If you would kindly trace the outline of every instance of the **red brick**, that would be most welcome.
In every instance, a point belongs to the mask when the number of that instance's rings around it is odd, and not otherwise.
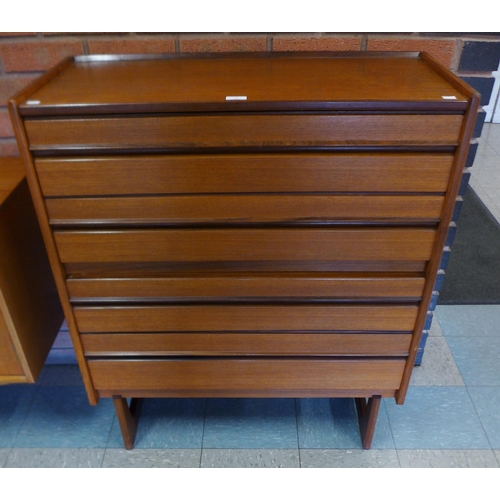
[[[19,150],[17,144],[17,142],[13,139],[8,139],[10,140],[6,140],[0,141],[0,157],[19,156]]]
[[[2,58],[5,71],[9,72],[36,71],[46,70],[58,63],[64,58],[68,56],[82,54],[82,43],[79,41],[51,41],[7,43],[0,47],[0,54]]]
[[[6,106],[8,99],[20,90],[29,84],[36,76],[29,77],[8,77],[0,78],[0,106]]]
[[[14,133],[12,125],[8,111],[4,108],[5,109],[0,110],[0,138],[9,138],[14,137]]]
[[[359,51],[361,48],[361,37],[313,37],[291,36],[279,36],[273,38],[273,51]]]
[[[2,37],[21,36],[34,36],[38,33],[34,32],[0,32],[0,36]]]
[[[219,38],[186,38],[180,40],[180,52],[243,52],[266,51],[266,36],[260,36],[258,37],[241,37]]]
[[[106,35],[115,35],[120,34],[122,33],[114,32],[42,32],[41,34],[45,36],[72,36],[89,35],[93,36]]]
[[[455,40],[432,39],[420,38],[386,38],[368,38],[367,50],[372,51],[426,51],[445,66],[449,68],[452,62],[455,45]]]
[[[123,54],[160,53],[170,53],[175,52],[175,40],[172,38],[163,38],[149,39],[129,39],[107,40],[89,40],[88,44],[90,53],[95,54]]]

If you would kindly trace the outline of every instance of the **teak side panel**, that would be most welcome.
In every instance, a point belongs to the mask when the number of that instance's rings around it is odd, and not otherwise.
[[[121,391],[174,389],[191,390],[266,390],[270,391],[289,390],[334,390],[343,389],[350,390],[367,389],[374,392],[398,388],[404,366],[404,360],[328,360],[280,359],[237,360],[220,359],[196,360],[89,360],[88,364],[97,390],[115,391],[119,395]]]
[[[385,331],[408,332],[413,330],[418,310],[417,306],[405,305],[241,305],[170,305],[166,306],[148,306],[74,307],[74,313],[80,332],[178,332],[255,331]]]
[[[67,58],[54,68],[37,79],[24,90],[8,101],[9,111],[22,159],[26,170],[26,177],[36,212],[52,273],[61,302],[62,309],[67,322],[88,398],[90,403],[94,405],[98,402],[99,396],[94,388],[85,358],[69,301],[67,297],[62,265],[59,261],[57,251],[46,213],[44,202],[35,169],[33,157],[29,150],[29,146],[23,121],[19,111],[19,101],[25,99],[34,91],[44,85],[65,69],[70,62],[70,58]]]
[[[384,276],[366,275],[362,276],[353,274],[341,276],[337,276],[326,273],[283,273],[233,274],[225,273],[221,275],[212,275],[194,274],[186,276],[124,278],[68,279],[66,283],[70,299],[74,301],[83,300],[149,300],[217,298],[275,298],[279,297],[310,298],[387,298],[394,297],[415,299],[421,296],[425,278],[421,276],[395,277],[388,274]]]
[[[259,115],[232,114],[221,116],[145,116],[112,118],[52,119],[24,120],[31,151],[101,148],[109,149],[164,148],[190,148],[277,147],[356,145],[457,145],[463,119],[463,115],[389,115]]]
[[[104,334],[82,334],[82,342],[87,356],[224,356],[234,356],[238,355],[249,356],[276,356],[311,355],[315,356],[328,355],[340,356],[344,355],[355,356],[407,356],[412,335],[408,334],[353,334],[317,333],[313,332],[303,333],[281,333],[265,332],[263,333],[186,333],[122,334],[118,333]]]
[[[420,261],[429,260],[436,232],[432,229],[391,229],[216,229],[212,230],[194,229],[107,231],[55,231],[54,236],[62,263],[120,262],[257,261],[344,260],[357,260]]]
[[[344,221],[438,221],[441,213],[444,196],[306,196],[281,196],[263,195],[255,196],[207,195],[200,196],[80,198],[47,199],[46,204],[51,225],[76,225],[103,224],[116,225],[153,224],[178,225],[189,224],[251,224],[260,223],[305,224],[317,222]]]
[[[47,197],[58,196],[142,195],[163,194],[242,193],[324,193],[328,192],[411,193],[445,193],[454,158],[452,154],[384,153],[326,153],[207,155],[161,155],[89,157],[37,158],[35,163],[43,194]]]
[[[469,102],[460,136],[460,144],[455,153],[454,166],[451,173],[440,222],[438,227],[431,259],[426,269],[426,281],[420,306],[422,311],[416,323],[413,337],[400,388],[396,394],[396,403],[400,405],[404,402],[425,322],[423,311],[427,311],[431,300],[434,282],[438,272],[442,255],[454,209],[456,199],[462,179],[462,174],[476,121],[477,113],[480,103],[480,95],[471,89],[471,93]],[[439,73],[444,74],[446,70],[440,66]],[[434,67],[438,67],[435,62],[431,61]],[[450,79],[458,79],[452,74]],[[463,83],[459,85],[463,88],[467,85]]]

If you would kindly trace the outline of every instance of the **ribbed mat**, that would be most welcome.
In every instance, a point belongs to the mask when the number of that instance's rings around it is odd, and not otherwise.
[[[470,186],[469,186],[465,195],[463,204],[457,224],[457,232],[454,241],[451,246],[451,253],[448,265],[445,271],[445,279],[439,295],[439,304],[500,304],[500,225]]]

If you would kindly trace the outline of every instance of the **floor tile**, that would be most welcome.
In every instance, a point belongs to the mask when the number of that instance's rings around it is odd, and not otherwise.
[[[397,453],[395,450],[331,450],[310,450],[306,449],[300,451],[300,464],[302,468],[399,468],[399,463]]]
[[[482,132],[480,142],[486,141],[490,144],[497,144],[500,146],[500,124],[485,123]]]
[[[295,399],[253,399],[244,398],[240,399],[207,399],[207,410],[203,442],[203,448],[223,448],[227,449],[240,448],[254,449],[267,448],[275,449],[288,448],[298,448],[295,403]]]
[[[431,326],[429,330],[429,337],[441,337],[443,336],[443,332],[440,325],[438,320],[434,314],[433,320]]]
[[[469,387],[469,393],[476,409],[492,448],[500,449],[500,387]]]
[[[164,398],[160,399],[144,399],[140,415],[134,447],[138,449],[162,449],[166,448],[177,449],[201,449],[206,401],[205,399]],[[112,448],[123,448],[123,441],[117,420],[114,421],[107,447]]]
[[[494,205],[498,206],[500,203],[500,169],[493,171],[482,171],[476,178],[476,179]]]
[[[201,467],[206,468],[299,468],[299,453],[298,449],[203,449],[201,463]]]
[[[319,399],[297,399],[297,415],[299,442],[299,448],[320,448],[351,449],[362,448],[355,402],[353,398],[338,398],[332,399],[323,398]],[[377,421],[372,447],[377,449],[395,448],[385,408],[384,401],[382,401]]]
[[[488,142],[482,141],[478,149],[476,156],[474,165],[471,170],[471,174],[475,177],[477,177],[478,173],[484,170],[490,170],[499,168],[498,160],[500,159],[498,152]]]
[[[7,458],[10,452],[10,448],[0,448],[0,468],[4,467],[5,462],[6,464]]]
[[[51,349],[46,359],[45,364],[48,365],[77,365],[77,361],[75,352],[73,348],[58,348],[56,349]]]
[[[0,447],[5,448],[11,447],[27,415],[33,401],[39,388],[37,385],[18,384],[20,385],[10,385],[0,386]]]
[[[395,443],[397,449],[491,449],[489,443],[466,388],[458,387],[410,387],[404,405],[396,405],[393,400],[386,400],[386,406]]]
[[[500,155],[495,153],[495,157],[491,157],[488,162],[483,164],[482,169],[474,173],[474,181],[481,186],[484,191],[490,199],[492,201],[496,204],[499,200],[497,190],[500,184]]]
[[[398,450],[399,460],[402,468],[498,468],[499,465],[492,450]]]
[[[490,197],[486,192],[484,186],[484,180],[480,179],[476,177],[471,177],[469,184],[470,186],[478,196],[492,215],[498,220],[500,220],[497,216],[498,212],[498,206],[492,201]],[[460,224],[460,222],[457,223]]]
[[[66,321],[65,320],[54,342],[52,348],[46,361],[46,365],[70,364],[77,365],[76,355],[74,351],[72,342],[69,333]]]
[[[435,312],[436,316],[446,337],[459,337],[468,336],[472,337],[479,336],[491,336],[500,338],[500,305],[437,305]]]
[[[64,321],[55,339],[53,344],[53,348],[72,348],[73,346],[66,321]]]
[[[99,468],[103,458],[104,453],[104,449],[87,449],[83,448],[71,449],[43,448],[39,449],[13,448],[4,467],[9,468]]]
[[[105,452],[103,461],[101,467],[104,468],[199,468],[200,462],[201,449],[197,450],[191,449],[136,449],[130,450],[108,449]]]
[[[490,212],[496,220],[500,222],[500,202],[498,202],[494,205],[490,206],[488,206],[488,208]],[[500,191],[500,186],[499,189]]]
[[[464,381],[467,386],[500,386],[500,337],[447,337],[450,348]]]
[[[428,337],[421,365],[417,367],[414,367],[410,381],[410,386],[464,386],[464,382],[461,376],[446,339],[443,337]]]
[[[49,386],[61,386],[65,385],[72,386],[83,386],[83,381],[78,365],[46,365],[42,372],[40,380],[40,385]]]
[[[37,394],[13,445],[20,448],[104,448],[108,438],[114,416],[114,411],[111,400],[102,398],[97,406],[90,406],[84,388],[79,386],[41,386]]]

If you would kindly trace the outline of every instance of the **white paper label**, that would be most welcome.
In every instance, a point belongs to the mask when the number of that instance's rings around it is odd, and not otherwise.
[[[247,100],[247,96],[226,96],[226,101],[235,100]]]
[[[41,101],[39,100],[29,100],[25,102],[27,103],[25,104],[30,105],[39,105]]]
[[[456,96],[442,96],[443,99],[455,100],[457,99]]]

